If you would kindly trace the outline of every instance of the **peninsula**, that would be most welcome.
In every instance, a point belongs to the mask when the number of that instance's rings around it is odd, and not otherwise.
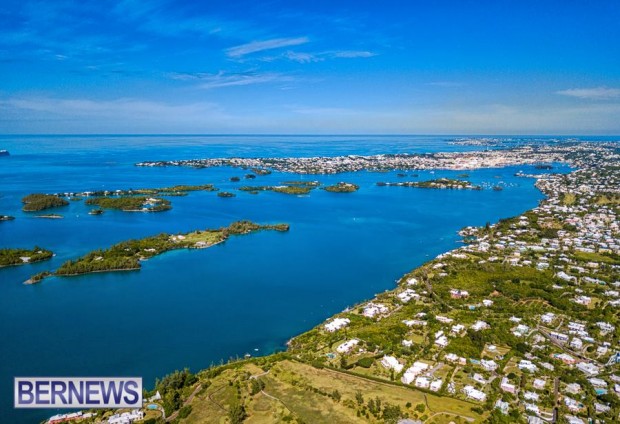
[[[122,271],[137,270],[141,267],[140,262],[168,251],[178,249],[198,249],[207,248],[224,241],[234,235],[242,235],[264,230],[272,230],[284,232],[289,230],[289,224],[261,225],[248,221],[237,221],[224,228],[200,230],[183,234],[172,235],[164,233],[158,235],[135,240],[130,240],[116,244],[108,249],[94,251],[76,260],[70,260],[62,264],[55,272],[40,274],[30,279],[29,283],[39,282],[48,276],[72,276],[97,272]]]

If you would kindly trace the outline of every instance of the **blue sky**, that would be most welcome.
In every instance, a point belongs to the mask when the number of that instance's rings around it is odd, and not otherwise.
[[[620,1],[556,1],[364,1],[226,1],[52,1],[2,0],[0,11],[0,133],[226,133],[547,134],[620,134]]]

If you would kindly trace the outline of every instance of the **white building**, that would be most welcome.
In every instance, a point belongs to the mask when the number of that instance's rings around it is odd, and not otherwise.
[[[537,371],[538,367],[530,361],[528,360],[521,360],[518,365],[519,369],[523,371],[527,371],[533,373]]]
[[[595,365],[590,363],[585,362],[581,362],[576,365],[576,368],[583,372],[585,374],[589,376],[595,376],[599,374],[600,372],[599,368]]]
[[[354,347],[359,343],[359,339],[351,339],[339,345],[336,350],[340,353],[342,354],[347,353],[349,353],[353,347]]]
[[[406,303],[413,299],[417,301],[420,297],[421,296],[414,291],[414,290],[410,289],[406,289],[406,290],[398,294],[397,297],[404,303]]]
[[[443,382],[442,379],[436,379],[430,383],[430,390],[434,392],[436,392],[440,390],[442,386]]]
[[[390,310],[384,305],[382,304],[376,304],[371,302],[367,304],[364,308],[362,315],[363,315],[369,318],[373,318],[378,315],[385,314]]]
[[[468,398],[481,402],[485,402],[486,398],[487,397],[485,393],[476,389],[472,386],[468,385],[463,388],[463,392]]]
[[[478,320],[480,321],[476,321],[470,328],[474,331],[479,331],[484,330],[490,328],[490,326],[488,323]]]
[[[545,324],[549,324],[555,319],[555,315],[556,314],[548,312],[550,313],[546,313],[541,316],[541,322]]]
[[[403,366],[395,357],[385,355],[381,361],[381,363],[385,368],[394,370],[396,373],[400,373],[402,371],[403,367]]]
[[[486,360],[482,359],[481,362],[482,367],[486,370],[489,371],[494,371],[498,368],[498,364],[495,361],[491,360]]]
[[[404,384],[411,384],[412,380],[413,382],[417,376],[425,372],[429,369],[429,365],[420,361],[416,361],[412,366],[407,369],[401,379]]]
[[[430,387],[430,384],[431,382],[429,378],[421,376],[420,376],[415,379],[415,383],[414,384],[416,387],[423,388],[425,389]]]
[[[138,409],[135,409],[130,412],[125,412],[121,414],[116,414],[111,416],[108,420],[108,424],[130,424],[136,421],[142,420],[144,417],[144,412]]]
[[[347,318],[335,318],[324,326],[327,332],[334,332],[338,330],[347,326],[350,322],[351,321]]]

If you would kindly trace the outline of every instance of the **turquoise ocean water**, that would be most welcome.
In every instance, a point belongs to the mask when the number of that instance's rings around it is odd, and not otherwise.
[[[103,216],[90,216],[82,201],[56,211],[66,218],[57,220],[38,219],[21,211],[20,198],[29,193],[138,188],[211,183],[229,192],[246,182],[230,183],[229,178],[247,173],[238,169],[143,168],[133,166],[138,161],[234,156],[255,157],[428,152],[473,149],[446,144],[444,137],[400,136],[383,137],[237,136],[30,136],[0,137],[0,149],[8,149],[12,155],[0,158],[0,214],[16,216],[14,221],[0,222],[0,247],[33,247],[36,243],[57,253],[52,261],[0,270],[0,414],[9,422],[37,422],[57,412],[53,410],[12,410],[12,388],[14,376],[143,376],[146,387],[152,387],[156,377],[187,366],[194,371],[245,353],[264,355],[283,348],[288,339],[318,324],[334,313],[392,287],[402,274],[445,251],[459,246],[457,231],[465,225],[480,225],[520,213],[535,206],[542,196],[530,179],[513,177],[516,171],[536,172],[531,166],[469,171],[471,181],[488,187],[482,191],[427,190],[397,187],[376,187],[376,181],[421,180],[460,174],[452,171],[419,172],[419,177],[399,179],[396,172],[340,174],[333,176],[304,176],[276,173],[248,182],[253,185],[277,184],[289,180],[318,180],[325,184],[343,181],[358,183],[361,190],[352,194],[336,194],[317,190],[299,197],[267,192],[253,195],[237,191],[237,198],[223,199],[210,192],[191,193],[186,197],[172,197],[172,211],[152,214],[107,211]],[[289,233],[266,232],[235,238],[207,250],[173,251],[145,262],[141,271],[97,274],[62,279],[52,278],[39,285],[26,286],[21,283],[34,273],[58,267],[64,261],[127,239],[167,232],[171,233],[223,226],[241,218],[263,223],[290,222]],[[506,188],[498,192],[487,188],[497,184]]]

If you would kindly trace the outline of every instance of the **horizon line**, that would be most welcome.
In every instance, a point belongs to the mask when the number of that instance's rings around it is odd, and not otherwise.
[[[207,137],[226,136],[230,137],[249,136],[257,136],[318,137],[332,137],[336,136],[351,137],[360,137],[379,136],[383,137],[428,136],[439,137],[443,136],[448,137],[620,137],[620,133],[616,134],[565,134],[559,133],[529,134],[507,133],[497,134],[481,133],[0,133],[0,137],[24,137],[47,136],[70,137],[93,137],[97,136],[118,137],[164,136],[165,137],[175,136],[196,137]]]

